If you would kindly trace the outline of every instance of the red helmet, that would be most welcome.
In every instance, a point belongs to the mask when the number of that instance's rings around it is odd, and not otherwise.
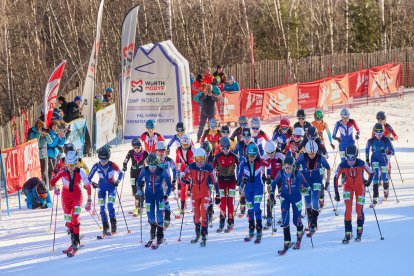
[[[290,122],[288,118],[282,118],[280,122],[280,127],[285,128],[291,127],[290,126]]]

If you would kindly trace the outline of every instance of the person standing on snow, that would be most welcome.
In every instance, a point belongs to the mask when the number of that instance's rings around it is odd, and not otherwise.
[[[205,150],[201,148],[197,148],[194,153],[194,162],[187,167],[182,178],[182,182],[190,186],[194,212],[194,220],[196,237],[190,243],[197,243],[201,235],[201,246],[205,246],[208,233],[208,220],[207,211],[210,199],[210,191],[209,182],[217,187],[213,174],[213,169],[210,165],[206,163],[206,154]]]
[[[340,198],[338,186],[338,179],[340,175],[345,174],[345,181],[343,189],[343,198],[345,203],[346,209],[344,217],[345,231],[345,237],[342,242],[346,245],[349,241],[352,235],[352,210],[353,200],[355,196],[355,210],[357,214],[357,234],[356,241],[360,241],[363,232],[364,216],[363,207],[365,203],[365,187],[368,187],[372,181],[373,177],[373,172],[369,166],[365,162],[358,158],[358,148],[354,145],[349,145],[345,150],[345,155],[346,161],[342,161],[338,167],[334,179],[335,201],[339,202]],[[364,171],[368,173],[369,177],[369,180],[364,180]]]
[[[174,145],[178,148],[180,145],[181,147],[181,139],[185,134],[185,128],[184,123],[180,122],[178,122],[176,126],[176,132],[177,132],[169,142],[167,146],[166,153],[168,155],[169,155],[171,146]],[[191,145],[193,145],[193,143],[191,140]]]
[[[200,143],[204,143],[202,142],[207,141],[211,144],[212,147],[212,150],[210,151],[214,152],[217,145],[221,136],[220,130],[218,128],[218,123],[216,119],[215,118],[211,118],[209,122],[209,128],[205,130],[201,138]]]
[[[116,189],[122,179],[124,174],[119,168],[117,164],[109,160],[111,153],[109,147],[103,147],[98,150],[98,154],[99,162],[94,164],[88,177],[89,180],[92,184],[93,188],[99,188],[98,193],[98,200],[100,207],[100,214],[102,220],[103,230],[102,236],[112,235],[116,234],[117,228],[117,223],[114,206],[116,199],[117,195],[117,191]],[[111,226],[111,233],[109,233],[109,225],[107,216],[106,211],[106,198],[108,195],[108,209]],[[91,181],[96,172],[98,173],[99,179],[98,183]],[[117,181],[115,179],[115,171],[118,175]]]
[[[231,140],[237,139],[237,142],[241,142],[243,140],[242,137],[243,132],[244,128],[248,127],[248,120],[246,116],[240,116],[238,121],[239,127],[236,128],[233,132],[230,138],[233,139]]]
[[[332,149],[335,149],[335,146],[332,141],[332,136],[327,123],[325,121],[324,123],[323,116],[324,116],[322,110],[316,110],[314,114],[314,116],[315,120],[312,122],[312,126],[313,126],[316,128],[320,139],[324,142],[324,139],[323,132],[326,131]]]
[[[140,138],[142,142],[143,142],[145,146],[145,150],[149,153],[154,153],[155,151],[155,146],[158,141],[165,141],[164,137],[162,135],[155,131],[155,121],[153,120],[147,120],[146,125],[147,131],[141,134]]]
[[[155,153],[151,153],[147,159],[148,166],[141,170],[140,176],[136,179],[138,184],[143,180],[145,180],[145,198],[148,221],[150,225],[150,239],[144,247],[150,247],[152,244],[152,248],[155,249],[164,241],[164,219],[163,212],[165,209],[165,204],[171,192],[171,182],[168,173],[163,169],[159,167],[159,161]],[[138,196],[142,196],[143,192],[140,188],[136,191]]]
[[[253,117],[250,124],[251,126],[252,135],[253,139],[253,142],[258,146],[260,155],[262,156],[264,154],[263,145],[266,142],[270,140],[267,135],[264,131],[260,129],[261,125],[260,119],[257,117]]]
[[[145,161],[149,154],[146,150],[143,150],[141,140],[138,138],[134,138],[131,142],[133,149],[129,150],[127,154],[123,163],[123,167],[122,171],[126,173],[127,169],[128,162],[131,158],[130,177],[130,182],[132,190],[132,194],[135,199],[135,207],[132,213],[133,216],[137,216],[140,215],[143,207],[143,204],[145,200],[144,196],[140,197],[136,196],[138,187],[137,188],[136,179],[139,175],[141,171],[145,166]],[[142,182],[138,184],[139,188],[144,189],[144,184],[146,184]]]
[[[292,133],[292,139],[288,142],[287,149],[287,156],[293,156],[296,161],[299,158],[301,145],[303,139],[304,133],[305,135],[303,128],[299,127],[297,128],[295,128]]]
[[[290,139],[292,135],[292,129],[290,125],[290,120],[287,118],[282,118],[280,121],[279,126],[278,124],[273,132],[271,140],[275,142],[277,146],[277,147],[281,152],[282,154],[286,155],[287,151],[287,146]]]
[[[307,120],[306,122],[306,117],[305,110],[301,109],[299,111],[298,109],[296,116],[298,120],[299,121],[295,123],[293,127],[294,128],[300,127],[304,129],[305,133],[308,129],[308,128],[312,126]]]
[[[200,119],[200,123],[199,128],[197,134],[197,143],[199,143],[203,134],[205,125],[207,121],[207,120],[211,120],[215,117],[216,109],[215,104],[218,100],[218,96],[213,93],[211,84],[207,84],[203,92],[199,97],[198,99],[201,106]]]
[[[341,161],[345,161],[345,150],[348,145],[354,145],[355,141],[353,136],[354,134],[354,128],[356,132],[355,135],[355,139],[358,140],[360,135],[360,131],[359,128],[354,120],[349,118],[351,116],[347,108],[343,108],[340,113],[342,119],[336,122],[333,132],[333,139],[339,141],[339,150]],[[338,131],[340,136],[337,138]]]
[[[83,170],[76,167],[78,161],[78,157],[75,151],[69,151],[66,155],[65,160],[66,168],[61,170],[51,179],[50,183],[51,187],[55,187],[58,181],[62,180],[63,185],[62,190],[62,204],[67,232],[71,234],[72,250],[78,250],[80,246],[80,216],[82,201],[82,197],[81,182],[83,182],[85,190],[87,189],[88,200],[85,209],[90,212],[91,206],[91,187],[90,182]],[[55,195],[60,196],[60,188],[55,188]]]

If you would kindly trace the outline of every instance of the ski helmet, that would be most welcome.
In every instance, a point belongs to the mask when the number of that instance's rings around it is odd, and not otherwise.
[[[272,153],[276,151],[276,144],[271,140],[270,140],[266,142],[265,147],[265,152],[268,154]]]
[[[324,116],[322,110],[316,110],[314,114],[314,116],[315,120],[322,119],[323,119]]]
[[[248,122],[248,120],[246,116],[240,116],[238,122],[242,127],[242,125],[246,126]]]
[[[286,156],[286,158],[284,160],[284,164],[290,165],[294,165],[295,163],[295,159],[291,156]]]
[[[65,158],[65,163],[67,164],[76,165],[78,160],[78,157],[76,151],[75,151],[71,150],[73,151],[68,151]]]
[[[159,161],[157,155],[154,153],[150,153],[147,158],[146,160],[149,167],[150,166],[157,166],[159,165]]]
[[[373,130],[375,133],[379,133],[384,132],[384,128],[382,124],[380,123],[376,123],[373,128]]]
[[[246,137],[250,138],[251,137],[251,133],[250,128],[246,127],[243,129],[242,136],[244,137]]]
[[[206,157],[206,151],[202,148],[197,148],[194,152],[194,158],[195,162],[204,162]]]
[[[305,149],[308,154],[316,154],[318,151],[318,147],[317,143],[313,141],[309,141],[305,146]]]
[[[176,131],[179,132],[183,132],[185,131],[185,127],[183,122],[178,122],[176,126]]]
[[[165,143],[163,141],[159,141],[156,143],[155,150],[166,150]]]
[[[358,150],[356,146],[354,145],[348,145],[345,150],[345,155],[346,159],[356,159],[358,156]]]
[[[210,153],[212,150],[212,146],[210,142],[208,141],[204,141],[201,146],[201,147],[205,152]]]
[[[386,117],[385,112],[381,111],[376,114],[376,119],[379,120],[386,120]]]
[[[135,138],[133,139],[132,139],[131,143],[132,147],[142,147],[142,144],[140,138]]]
[[[283,128],[289,128],[290,126],[290,120],[287,118],[282,118],[280,122],[280,127]]]
[[[210,128],[216,128],[218,125],[218,123],[216,119],[215,118],[211,118],[209,121],[209,124]]]
[[[348,109],[344,108],[343,108],[340,113],[341,117],[347,117],[347,119],[350,115],[350,113]]]
[[[186,134],[182,136],[180,140],[182,146],[183,145],[190,145],[191,142],[189,136],[188,138],[188,134],[187,136]]]
[[[258,154],[258,148],[256,144],[252,143],[248,145],[247,148],[246,153],[247,151],[247,155],[253,156],[257,156]]]
[[[221,128],[221,134],[230,134],[230,130],[228,126],[227,125],[223,125]]]
[[[107,94],[108,92],[111,93],[113,92],[113,89],[110,87],[107,87],[106,90]]]
[[[64,153],[66,154],[70,151],[75,151],[74,145],[72,143],[68,143],[64,145]]]
[[[155,129],[155,121],[153,120],[147,120],[146,123],[146,128],[149,129]]]
[[[100,160],[107,161],[110,159],[111,153],[109,148],[105,146],[101,148],[98,151],[98,157]]]
[[[303,120],[306,116],[305,111],[303,109],[299,109],[296,114],[297,118],[300,119],[302,118]]]
[[[219,140],[221,141],[219,142],[221,147],[224,148],[230,148],[231,142],[230,143],[230,138],[228,137],[223,137]]]
[[[251,121],[251,127],[252,129],[255,128],[259,129],[261,125],[260,119],[257,117],[253,117]]]
[[[313,127],[309,127],[306,133],[308,139],[311,140],[311,139],[313,140],[317,138],[318,134],[316,128],[312,126]]]
[[[292,134],[298,136],[304,136],[305,132],[304,134],[304,129],[300,127],[298,127],[294,129]]]

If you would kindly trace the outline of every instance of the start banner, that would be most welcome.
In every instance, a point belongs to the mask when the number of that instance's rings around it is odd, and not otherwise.
[[[15,147],[2,150],[1,155],[4,170],[4,174],[6,179],[7,185],[7,190],[8,194],[12,194],[22,189],[22,187],[26,180],[33,177],[37,177],[41,178],[41,171],[39,155],[38,140],[34,139]]]

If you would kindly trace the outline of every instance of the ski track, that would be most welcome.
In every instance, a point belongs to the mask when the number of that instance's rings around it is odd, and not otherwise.
[[[111,275],[129,274],[152,275],[216,275],[220,273],[252,275],[268,275],[278,273],[293,273],[297,275],[348,275],[353,272],[381,275],[403,275],[410,271],[411,249],[412,243],[411,234],[414,224],[414,164],[411,155],[414,150],[413,142],[414,124],[408,115],[413,113],[414,93],[406,93],[403,99],[396,98],[372,103],[367,106],[357,106],[350,109],[351,115],[357,122],[361,130],[361,138],[359,142],[360,156],[365,161],[365,144],[375,120],[376,111],[382,110],[386,112],[388,121],[399,135],[399,141],[394,143],[404,183],[402,183],[394,157],[391,161],[392,167],[391,175],[400,203],[397,204],[391,184],[389,200],[375,206],[384,240],[380,240],[380,236],[368,193],[366,194],[364,234],[360,243],[351,240],[349,245],[340,244],[345,232],[343,223],[345,208],[342,198],[338,208],[339,215],[335,217],[329,195],[325,195],[325,205],[319,217],[319,229],[313,237],[314,249],[311,245],[310,238],[303,236],[301,250],[290,249],[284,256],[278,256],[277,251],[283,247],[283,229],[276,225],[278,231],[272,235],[271,229],[264,231],[261,245],[242,241],[248,232],[247,218],[236,218],[234,231],[230,233],[217,233],[219,208],[215,204],[214,227],[210,229],[206,248],[200,248],[199,243],[190,245],[190,240],[194,235],[194,227],[191,210],[186,211],[181,240],[177,242],[179,234],[181,221],[172,214],[171,225],[165,233],[166,243],[155,250],[143,246],[149,238],[149,227],[145,214],[142,219],[143,225],[143,242],[140,244],[140,217],[135,218],[127,213],[133,209],[133,205],[128,170],[123,185],[122,204],[131,234],[127,233],[121,210],[117,214],[119,235],[101,241],[95,238],[101,232],[86,210],[82,212],[81,232],[86,236],[82,239],[83,248],[72,258],[67,258],[62,252],[69,244],[69,238],[66,233],[60,199],[59,203],[55,250],[52,253],[53,227],[49,229],[50,221],[50,209],[36,210],[19,209],[16,195],[10,196],[11,216],[3,215],[0,224],[0,273],[8,272],[14,275],[29,275],[55,271],[62,275],[88,274]],[[112,148],[112,159],[120,166],[131,145],[127,144]],[[339,118],[339,109],[324,115],[332,132],[334,124]],[[279,118],[274,121],[268,120],[262,123],[262,128],[270,135]],[[170,204],[174,213],[178,214],[177,202],[171,196]],[[330,156],[328,160],[332,167],[334,153],[327,144]],[[94,158],[85,158],[86,163],[91,166],[98,160]],[[296,241],[295,228],[291,222],[292,241]],[[280,205],[277,199],[276,219],[280,218]],[[356,215],[353,211],[353,228],[356,232]],[[191,200],[187,200],[187,210],[191,206]],[[331,180],[331,194],[333,199],[334,194]],[[314,117],[308,114],[309,122]],[[336,165],[340,164],[338,155]],[[172,151],[171,158],[176,155]],[[380,186],[380,196],[383,190]],[[192,137],[195,141],[195,133]]]

